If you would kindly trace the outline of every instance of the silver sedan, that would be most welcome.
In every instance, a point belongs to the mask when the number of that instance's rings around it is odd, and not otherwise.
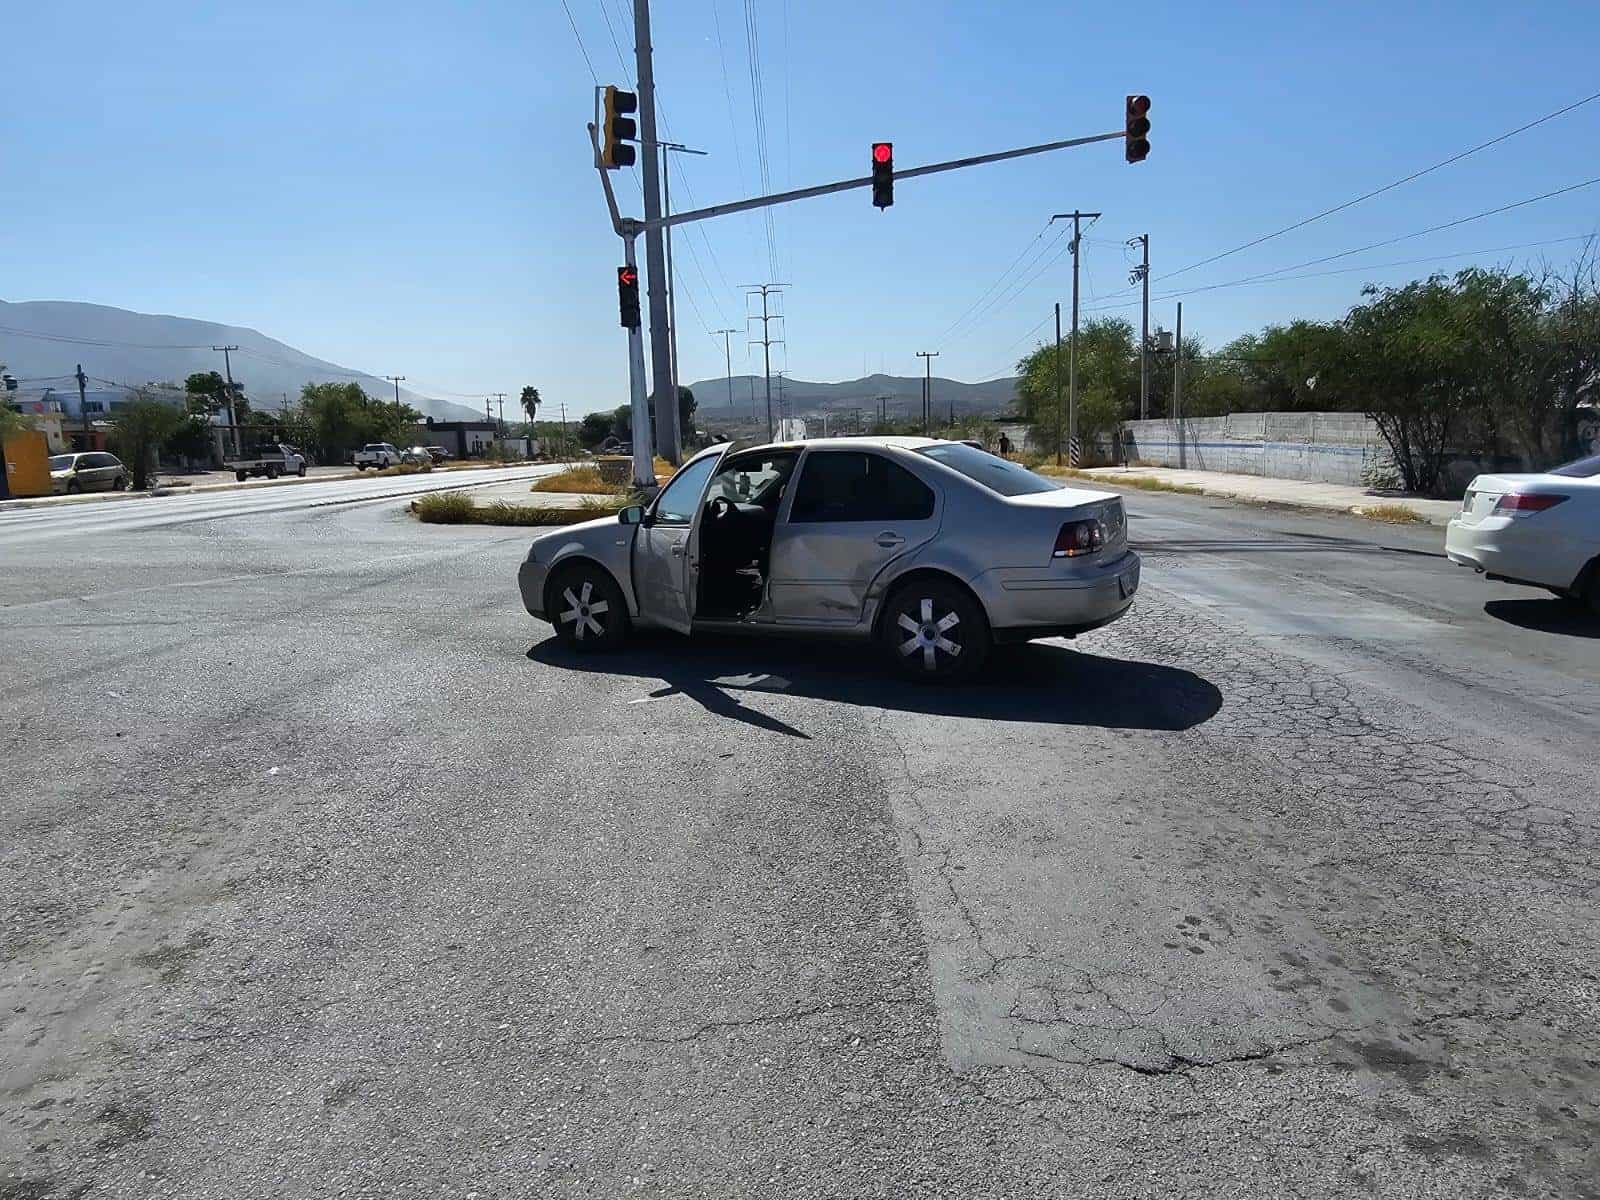
[[[520,594],[529,613],[554,624],[558,637],[576,651],[617,647],[636,625],[684,632],[808,633],[876,641],[895,668],[916,679],[966,678],[981,669],[993,643],[1073,635],[1113,622],[1128,610],[1140,581],[1140,558],[1128,548],[1123,501],[1114,494],[1062,485],[969,445],[921,437],[834,438],[747,448],[715,446],[687,462],[649,505],[634,505],[610,517],[536,537],[519,571]]]

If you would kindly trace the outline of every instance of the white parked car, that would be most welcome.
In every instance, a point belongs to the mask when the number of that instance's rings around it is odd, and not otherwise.
[[[370,467],[381,469],[402,464],[404,460],[402,452],[391,443],[370,443],[353,455],[353,463],[360,472]]]
[[[1481,475],[1473,479],[1464,496],[1461,513],[1448,524],[1446,553],[1453,562],[1471,567],[1497,581],[1541,587],[1563,597],[1584,602],[1600,616],[1600,457],[1600,453],[1539,474]]]

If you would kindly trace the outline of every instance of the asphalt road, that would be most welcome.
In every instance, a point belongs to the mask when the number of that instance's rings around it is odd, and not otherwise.
[[[901,686],[853,648],[654,637],[608,659],[570,659],[518,606],[513,579],[525,531],[415,526],[395,499],[350,503],[371,481],[0,516],[0,1047],[0,1198],[194,1196],[1600,1196],[1599,803],[1600,631],[1535,593],[1485,583],[1441,558],[1441,534],[1167,495],[1129,499],[1146,585],[1128,619],[1082,639],[1006,649],[986,683],[957,691]]]

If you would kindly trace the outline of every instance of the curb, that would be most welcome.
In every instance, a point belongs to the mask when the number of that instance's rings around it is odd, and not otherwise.
[[[65,507],[108,502],[123,502],[173,496],[205,495],[230,491],[263,489],[297,485],[340,482],[367,478],[366,474],[352,471],[346,474],[333,476],[280,478],[275,480],[260,479],[182,487],[161,486],[145,492],[126,491],[0,500],[0,512],[38,508]],[[441,472],[445,475],[472,475],[476,471]],[[501,479],[487,482],[506,482]]]
[[[1401,524],[1367,516],[1365,509],[1396,501],[1377,498],[1370,505],[1347,505],[1337,502],[1322,504],[1273,496],[1250,495],[1232,491],[1220,490],[1202,483],[1174,485],[1180,487],[1197,488],[1202,497],[1229,500],[1234,502],[1291,508],[1310,513],[1352,515],[1378,523]],[[1418,523],[1441,529],[1447,526],[1450,518],[1447,514],[1437,518],[1429,513],[1413,509],[1419,519]],[[1115,475],[1093,475],[1088,478],[1095,482],[1114,486],[1118,483]],[[1179,491],[1168,492],[1163,488],[1149,489],[1131,488],[1128,490],[1177,495],[1187,494]]]

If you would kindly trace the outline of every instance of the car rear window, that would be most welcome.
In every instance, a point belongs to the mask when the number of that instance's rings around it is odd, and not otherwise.
[[[1004,496],[1014,496],[1058,490],[1062,485],[1039,475],[1016,463],[970,446],[958,443],[944,443],[922,448],[917,452],[956,471]]]
[[[1549,473],[1555,475],[1580,478],[1593,478],[1600,475],[1600,453],[1583,458],[1552,469]]]

